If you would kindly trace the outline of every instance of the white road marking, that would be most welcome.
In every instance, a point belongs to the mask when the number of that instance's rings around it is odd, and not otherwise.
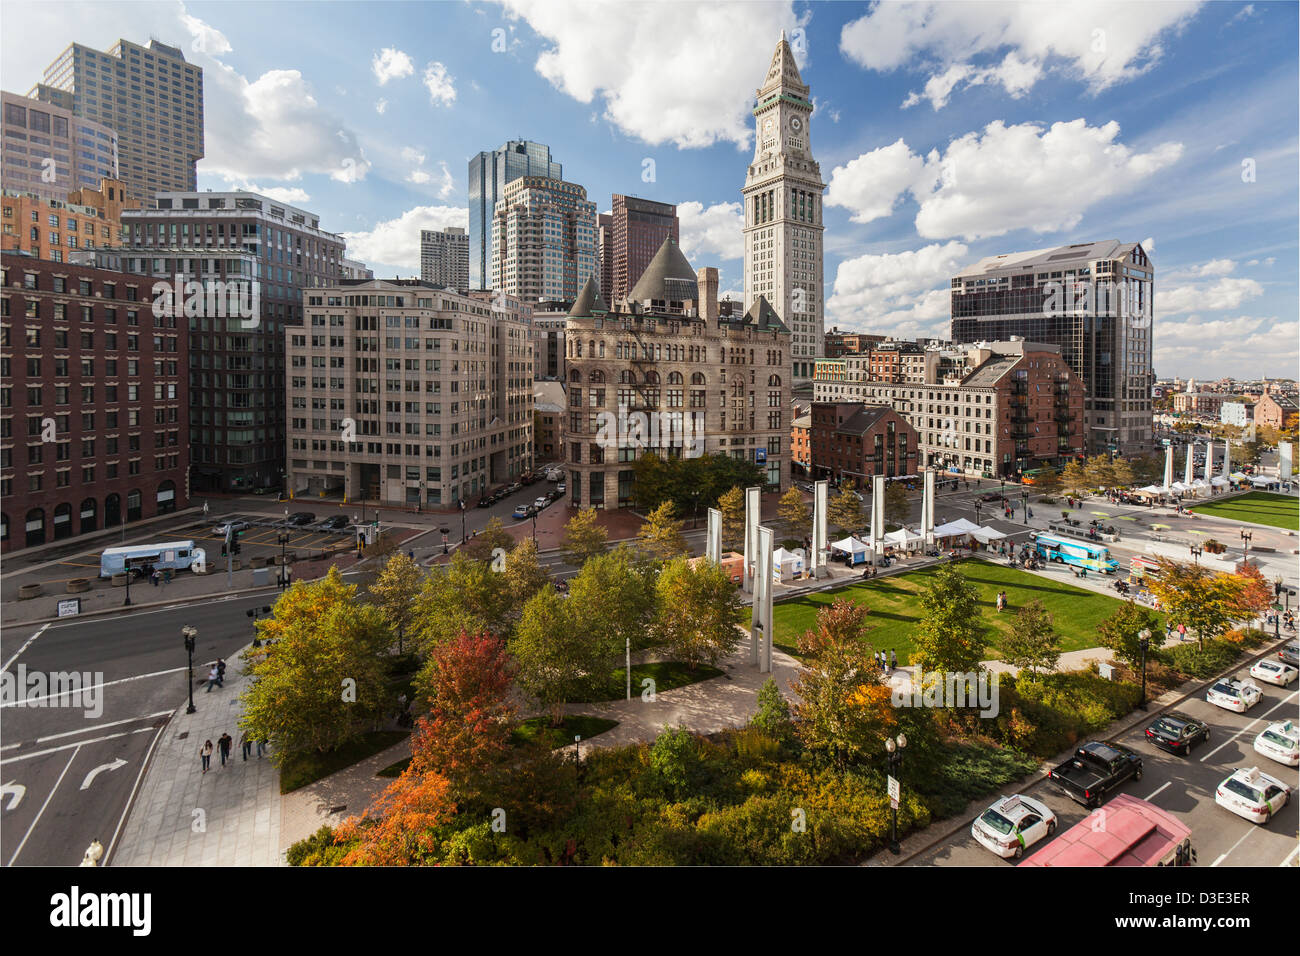
[[[92,769],[83,780],[80,790],[88,790],[97,775],[106,770],[111,772],[127,764],[127,761],[119,757],[112,762],[100,765]]]
[[[14,810],[22,801],[26,792],[26,786],[11,781],[4,784],[0,789],[0,799],[7,794],[10,798],[4,810]]]
[[[1210,866],[1217,867],[1255,831],[1256,827],[1253,825],[1246,832],[1230,849],[1219,856]]]
[[[53,740],[85,733],[96,732],[112,727],[144,720],[150,720],[158,717],[171,715],[172,711],[166,711],[100,724],[80,730],[69,731],[37,738],[36,743],[44,743]],[[22,744],[14,744],[9,747],[18,747]]]
[[[1293,693],[1247,725],[1215,748],[1201,757],[1199,762],[1204,762],[1224,747],[1236,740],[1239,736],[1253,729],[1256,725],[1266,721],[1269,716],[1279,708],[1287,704],[1300,695],[1300,691]]]
[[[142,781],[144,772],[149,765],[153,753],[167,725],[159,728],[141,765],[130,794],[124,803],[121,815],[110,842],[105,852],[102,865],[106,866],[110,865],[110,861],[118,839],[133,805]]]
[[[50,626],[48,623],[39,628],[0,669],[0,672],[7,671],[9,667],[27,648],[33,642]]]
[[[149,726],[131,731],[127,731],[73,744],[68,744],[23,754],[0,761],[0,765],[12,763],[72,748],[76,748],[121,737],[143,732],[150,732],[155,729]]]
[[[1172,780],[1164,784],[1145,798],[1147,801],[1151,801],[1154,797],[1172,784]]]
[[[1296,846],[1298,847],[1290,853],[1282,862],[1278,864],[1280,867],[1292,865],[1291,861],[1299,855],[1300,855],[1300,846]]]
[[[13,866],[14,862],[33,831],[75,759],[81,746],[76,744],[76,748],[64,768],[37,815],[28,828],[22,840],[8,861],[8,866]]]
[[[187,667],[179,667],[162,671],[134,676],[68,690],[58,694],[1,703],[0,708],[27,706],[35,706],[38,702],[85,693],[92,690],[133,681],[172,674],[182,671],[186,671]]]

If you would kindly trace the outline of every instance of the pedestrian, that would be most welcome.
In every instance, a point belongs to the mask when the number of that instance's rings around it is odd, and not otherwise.
[[[209,514],[209,504],[205,501],[203,505],[203,509],[202,510],[205,517]]]
[[[896,669],[898,665],[896,651],[891,649],[889,653],[890,653],[890,664],[891,670]]]
[[[219,687],[224,687],[224,676],[226,669],[226,662],[222,659],[219,658],[216,664],[217,678],[217,683]]]
[[[217,667],[214,664],[210,669],[207,681],[207,685],[206,692],[210,692],[214,685],[218,684],[219,676]]]
[[[259,737],[256,743],[257,755],[259,759],[263,757],[268,743],[264,737]]]
[[[1027,513],[1029,518],[1032,519],[1034,514],[1031,506],[1027,508]]]
[[[164,587],[170,584],[172,578],[172,574],[171,569],[165,569],[163,573],[163,583]]]
[[[240,741],[243,761],[247,761],[252,750],[253,742],[246,730],[241,736]]]
[[[222,765],[225,766],[231,751],[233,740],[228,733],[224,732],[218,740],[218,749]]]
[[[150,575],[152,583],[155,588],[159,585],[160,578],[161,576],[155,568]]]
[[[1185,623],[1180,622],[1178,626],[1179,638],[1180,642],[1184,642],[1186,639],[1186,627]]]
[[[213,749],[212,741],[209,738],[200,749],[200,753],[202,768],[202,773],[206,774],[210,767],[210,761]]]
[[[1166,643],[1172,639],[1173,631],[1173,624],[1167,621],[1165,628],[1166,635],[1165,636],[1165,641]]]

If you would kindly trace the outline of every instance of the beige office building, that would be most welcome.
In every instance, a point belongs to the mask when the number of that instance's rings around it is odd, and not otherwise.
[[[329,287],[304,291],[305,319],[303,326],[286,328],[289,421],[287,445],[287,481],[296,493],[342,492],[348,500],[438,510],[455,510],[461,500],[470,505],[486,490],[531,469],[533,457],[533,374],[529,326],[507,298],[504,312],[489,300],[458,294],[415,279],[346,280]]]

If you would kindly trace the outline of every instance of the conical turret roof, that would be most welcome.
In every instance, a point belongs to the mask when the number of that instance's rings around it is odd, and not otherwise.
[[[763,295],[759,295],[744,316],[744,324],[754,324],[758,329],[785,331],[789,331],[775,310]]]
[[[687,281],[694,285],[697,281],[696,272],[670,235],[664,241],[633,288],[628,298],[632,302],[643,302],[650,299],[667,301],[681,299],[680,295],[669,294],[669,280]]]
[[[567,316],[578,317],[587,317],[597,313],[609,313],[609,308],[601,296],[593,274],[588,277],[578,297],[569,311]]]

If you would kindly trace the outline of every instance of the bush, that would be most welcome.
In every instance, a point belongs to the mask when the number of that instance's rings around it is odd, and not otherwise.
[[[349,850],[348,845],[335,845],[332,827],[323,826],[312,835],[291,845],[286,852],[286,859],[289,866],[337,866]]]
[[[680,796],[689,786],[698,762],[698,745],[692,734],[684,728],[664,728],[650,749],[650,767],[666,792],[674,796]]]
[[[1209,678],[1231,666],[1238,658],[1240,654],[1239,646],[1223,639],[1215,639],[1206,642],[1203,648],[1197,644],[1184,644],[1168,649],[1161,649],[1158,653],[1160,659],[1188,678]]]

